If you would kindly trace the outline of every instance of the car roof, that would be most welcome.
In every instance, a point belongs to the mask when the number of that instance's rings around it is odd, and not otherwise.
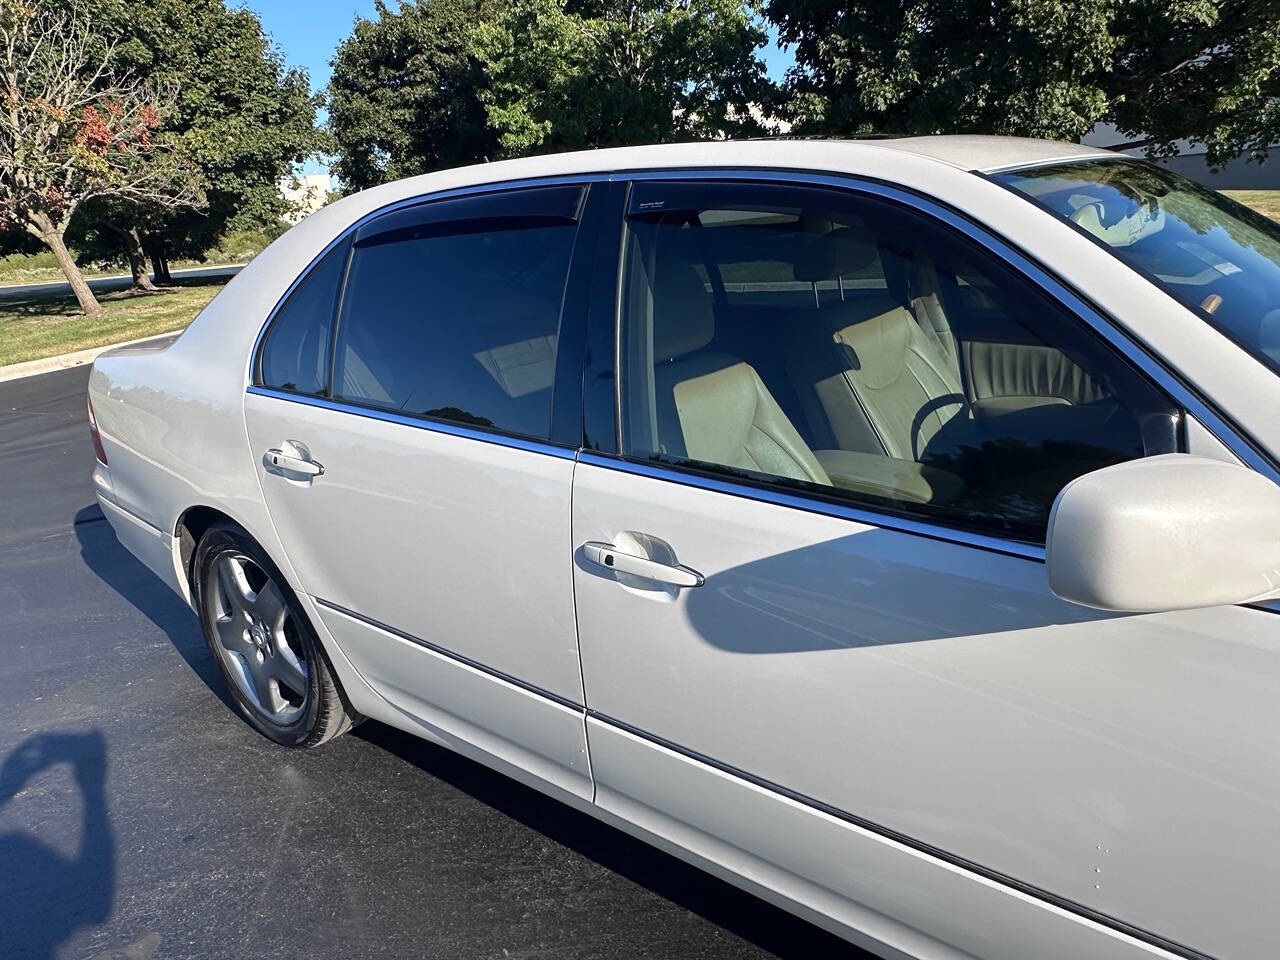
[[[818,139],[785,137],[630,146],[537,155],[443,170],[362,190],[369,200],[435,192],[444,189],[530,178],[714,166],[822,170],[895,178],[903,163],[892,158],[910,155],[916,164],[935,169],[940,164],[954,170],[983,173],[1062,160],[1121,156],[1103,149],[1039,139],[978,135],[943,135],[923,137],[889,138]]]
[[[1115,152],[1079,144],[1031,138],[981,135],[940,135],[875,140],[869,141],[878,146],[933,159],[958,168],[988,173],[1010,168],[1048,163],[1063,160],[1115,157]]]

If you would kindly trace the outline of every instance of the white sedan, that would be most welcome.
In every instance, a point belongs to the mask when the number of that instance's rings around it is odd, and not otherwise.
[[[304,220],[246,267],[179,338],[105,353],[90,378],[98,499],[121,541],[192,605],[237,703],[252,726],[282,745],[313,747],[367,716],[441,743],[683,857],[886,957],[1067,960],[1150,957],[1262,959],[1280,954],[1280,622],[1269,603],[1280,582],[1280,227],[1159,167],[1078,145],[958,136],[864,142],[750,142],[616,149],[490,164],[409,179],[346,197]]]

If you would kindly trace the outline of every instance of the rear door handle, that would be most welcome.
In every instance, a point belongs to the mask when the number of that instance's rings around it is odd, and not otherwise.
[[[295,441],[286,441],[282,448],[273,448],[266,451],[263,458],[264,466],[269,472],[284,476],[315,478],[324,474],[324,466],[311,459],[305,446]]]
[[[686,566],[666,564],[641,556],[617,550],[613,544],[600,542],[585,542],[582,549],[585,559],[595,565],[645,579],[679,587],[690,588],[701,586],[704,582],[702,575]]]

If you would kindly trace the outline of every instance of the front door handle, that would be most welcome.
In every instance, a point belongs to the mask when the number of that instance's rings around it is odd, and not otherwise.
[[[304,445],[296,441],[286,441],[281,448],[273,448],[266,451],[263,458],[264,467],[269,472],[284,476],[314,478],[324,474],[324,466],[310,458],[310,453]]]
[[[582,549],[586,560],[603,568],[678,587],[690,588],[702,586],[704,578],[696,571],[682,565],[665,564],[645,557],[620,551],[612,544],[600,542],[585,542]]]

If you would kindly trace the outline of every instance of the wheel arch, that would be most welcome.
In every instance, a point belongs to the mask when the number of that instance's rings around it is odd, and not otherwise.
[[[205,533],[214,525],[221,522],[230,522],[243,529],[243,525],[222,511],[210,506],[198,505],[187,508],[177,519],[174,531],[181,569],[191,596],[195,596],[195,586],[192,567],[194,560],[196,546]]]
[[[220,508],[206,504],[194,504],[179,513],[174,525],[175,545],[188,600],[194,610],[196,593],[194,564],[197,546],[206,532],[217,524],[227,523],[235,526],[256,543],[271,560],[299,601],[311,625],[323,654],[331,667],[340,695],[351,709],[362,715],[368,708],[370,697],[379,699],[337,645],[318,617],[310,598],[292,578],[292,567],[278,559],[275,551],[242,520]],[[358,696],[354,702],[349,694],[354,690]]]

